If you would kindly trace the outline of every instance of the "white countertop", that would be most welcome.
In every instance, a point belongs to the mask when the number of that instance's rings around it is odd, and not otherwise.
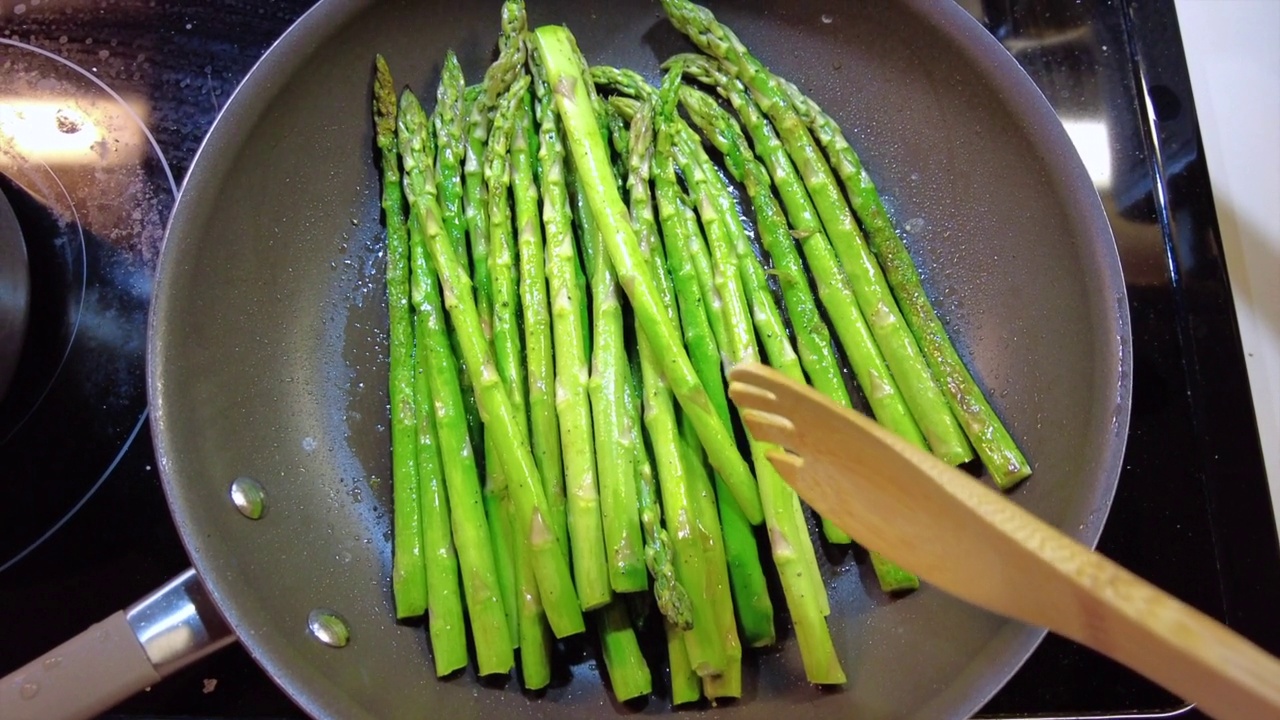
[[[1280,0],[1176,0],[1177,14],[1185,48],[1234,298],[1274,508],[1280,508]]]

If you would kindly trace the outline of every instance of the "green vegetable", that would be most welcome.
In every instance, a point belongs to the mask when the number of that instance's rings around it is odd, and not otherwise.
[[[480,673],[508,673],[514,663],[507,618],[500,598],[492,591],[498,584],[473,454],[471,450],[455,363],[449,345],[430,259],[421,248],[413,254],[414,268],[412,294],[419,299],[420,313],[427,315],[425,350],[435,410],[436,426],[442,445],[454,449],[443,454],[444,475],[450,501],[453,535],[456,542]],[[426,147],[428,120],[415,96],[407,90],[401,96],[398,124],[406,192],[416,224],[422,229],[419,238],[427,244],[448,247],[436,199],[436,185],[431,151]]]
[[[722,352],[727,347],[735,364],[753,356],[754,340],[747,319],[749,312],[770,363],[797,382],[805,383],[805,378],[761,266],[752,248],[728,188],[716,173],[714,165],[703,149],[699,140],[682,121],[674,126],[680,150],[676,157],[699,207],[717,280],[714,290],[720,297],[726,343],[721,346]],[[809,577],[817,583],[814,590],[827,613],[826,596],[812,543],[807,534],[807,524],[801,508],[796,502],[797,545],[804,553],[809,565]],[[706,254],[695,233],[690,248],[695,257]],[[750,638],[753,645],[773,643],[772,626],[766,636]],[[757,465],[757,476],[770,470]],[[711,288],[703,287],[703,298],[709,297]],[[734,349],[740,341],[743,347]]]
[[[797,336],[801,360],[815,387],[842,407],[851,408],[852,404],[835,358],[828,330],[817,309],[801,260],[788,231],[786,220],[772,192],[768,172],[751,152],[747,140],[737,122],[709,96],[691,87],[681,89],[681,100],[693,120],[723,155],[732,177],[744,183],[753,204],[759,234],[774,263],[774,272],[780,276],[783,295]],[[892,592],[919,588],[918,578],[873,552],[873,564],[882,589]],[[824,521],[824,532],[831,542],[848,542],[848,536],[833,525]]]
[[[391,416],[393,504],[394,508],[393,587],[397,618],[411,617],[424,614],[427,604],[426,572],[423,555],[416,440],[417,415],[414,400],[414,367],[413,324],[410,307],[409,252],[396,141],[397,104],[393,80],[384,59],[379,55],[376,59],[373,112],[382,166],[382,205],[387,227],[387,284],[390,327],[390,356],[389,389]]]
[[[880,423],[921,447],[926,447],[924,437],[916,424],[858,307],[849,279],[840,267],[802,182],[774,129],[739,81],[726,73],[710,59],[700,55],[679,55],[672,59],[683,63],[684,71],[691,77],[712,86],[732,104],[751,136],[758,156],[773,178],[793,230],[792,234],[800,243],[815,281],[818,294],[875,416]]]
[[[906,321],[923,350],[930,367],[973,446],[999,486],[1008,489],[1031,474],[1031,467],[992,408],[953,346],[924,289],[914,262],[904,242],[894,227],[876,187],[836,122],[815,103],[788,81],[777,78],[799,115],[825,150],[833,168],[841,180],[857,216],[866,230],[867,239],[881,266]]]
[[[534,566],[540,594],[550,625],[558,638],[584,631],[584,623],[568,568],[567,555],[562,549],[549,522],[546,497],[529,444],[523,439],[514,405],[499,377],[489,345],[485,338],[472,292],[472,283],[465,266],[454,254],[443,233],[434,191],[425,194],[427,242],[442,288],[445,305],[457,330],[467,370],[471,375],[487,436],[493,438],[494,449],[508,481],[514,514],[513,523],[516,540],[530,543],[530,563]]]
[[[596,248],[591,273],[593,328],[592,372],[589,386],[595,433],[596,456],[606,547],[618,549],[609,562],[609,577],[614,590],[621,592],[640,591],[648,586],[643,562],[642,541],[634,484],[635,441],[625,414],[625,393],[628,380],[624,339],[624,329],[617,280],[609,253],[602,250],[599,228],[589,207],[583,211],[584,241]],[[580,181],[581,173],[574,173]]]
[[[653,593],[658,607],[666,622],[679,631],[688,630],[693,624],[691,602],[687,592],[677,579],[670,536],[662,525],[662,510],[658,497],[658,490],[648,452],[641,436],[637,434],[635,471],[638,502],[645,541],[645,562],[654,580]],[[641,378],[644,372],[639,365],[640,360],[635,364],[627,397],[629,417],[637,433],[641,433]]]
[[[579,586],[590,584],[596,586],[594,604],[608,600],[608,579],[604,560],[605,546],[596,468],[595,448],[588,394],[588,364],[585,314],[586,298],[576,276],[580,272],[571,225],[570,200],[565,182],[564,151],[549,89],[540,71],[535,73],[535,89],[538,94],[539,134],[539,154],[546,252],[546,272],[549,288],[555,364],[555,394],[563,453],[570,534]]]
[[[603,658],[613,691],[618,700],[623,702],[648,695],[652,690],[651,674],[641,651],[625,605],[619,600],[615,600],[596,613],[598,632],[601,641]]]
[[[648,578],[643,560],[644,542],[635,483],[626,481],[635,477],[635,458],[642,452],[643,439],[637,406],[631,409],[629,392],[639,377],[634,377],[625,346],[617,353],[618,379],[614,390],[623,401],[625,427],[617,436],[636,448],[630,455],[630,462],[624,462],[630,472],[623,474],[614,504],[606,505],[606,539],[610,547],[618,546],[615,562],[611,564],[611,573],[624,578],[621,583],[615,579],[614,589],[627,588],[631,591],[641,591],[648,587]],[[630,149],[629,131],[621,119],[604,102],[597,103],[597,113],[606,115],[610,139],[616,150],[614,160],[619,191],[624,193]]]
[[[797,496],[775,471],[765,454],[775,446],[754,440],[748,432],[748,439],[756,465],[773,557],[795,626],[807,677],[811,683],[838,684],[846,681],[824,619],[828,610],[826,595],[807,528],[800,513]],[[759,361],[756,340],[746,314],[747,298],[738,276],[736,256],[723,215],[717,211],[712,180],[697,161],[687,163],[684,170],[692,192],[697,195],[706,237],[715,265],[715,288],[721,295],[725,335],[732,364]],[[661,118],[674,118],[681,72],[678,62],[664,81]],[[792,372],[800,372],[796,362]]]
[[[565,490],[559,426],[554,394],[555,379],[548,293],[544,256],[544,243],[535,168],[538,143],[531,98],[526,82],[515,113],[511,150],[512,171],[511,176],[515,199],[515,216],[518,240],[520,297],[524,323],[532,448],[537,459],[557,533],[563,543],[567,538]]]
[[[696,508],[692,505],[676,416],[670,389],[661,374],[661,365],[647,336],[639,331],[637,338],[643,397],[643,420],[651,442],[659,483],[663,515],[671,532],[675,567],[680,587],[704,589],[709,570],[697,529]],[[704,591],[687,594],[692,625],[682,633],[688,662],[698,676],[720,674],[726,670],[725,648],[719,637],[714,603]],[[642,231],[643,241],[650,245],[648,254],[641,253],[647,262],[654,262],[653,236]],[[643,152],[644,135],[642,128],[636,136],[632,146]],[[670,302],[664,302],[664,313],[670,312]],[[660,268],[655,262],[651,267]]]
[[[776,126],[791,158],[795,161],[832,244],[850,278],[859,305],[913,415],[936,457],[956,465],[971,458],[973,453],[964,434],[932,376],[914,337],[905,323],[880,268],[865,241],[824,157],[772,74],[747,49],[732,32],[717,22],[709,11],[686,0],[663,0],[663,6],[674,25],[704,51],[716,58],[746,83]]]
[[[466,666],[469,662],[458,562],[452,535],[450,510],[440,457],[440,443],[432,411],[418,411],[417,458],[419,477],[424,559],[426,574],[430,579],[427,585],[428,632],[437,676],[442,677]],[[415,402],[418,408],[434,408],[426,346],[430,340],[432,311],[439,317],[443,310],[438,305],[434,308],[419,308],[415,318]],[[409,220],[412,252],[424,252],[421,224],[416,214],[411,214]]]
[[[565,130],[568,149],[584,185],[587,198],[603,236],[605,248],[643,330],[661,360],[664,375],[685,413],[692,418],[712,464],[716,467],[752,522],[763,521],[758,489],[748,467],[737,448],[729,429],[718,419],[679,339],[679,334],[662,309],[654,283],[639,253],[638,244],[609,166],[608,151],[601,136],[576,43],[566,28],[546,25],[533,32],[533,42],[555,96],[557,109]]]
[[[517,542],[512,545],[512,554],[517,574],[518,588],[517,610],[519,621],[521,675],[524,687],[530,690],[543,689],[550,683],[551,669],[551,650],[553,641],[537,586],[536,574],[529,558],[529,543]]]
[[[487,345],[492,341],[492,284],[490,275],[489,202],[484,167],[493,112],[500,98],[521,70],[525,57],[524,45],[511,39],[519,37],[526,27],[525,9],[521,0],[509,0],[502,6],[502,31],[499,38],[501,50],[497,59],[486,71],[482,83],[464,91],[464,106],[467,110],[465,159],[463,167],[463,202],[470,243],[475,303],[482,333]],[[507,481],[492,437],[484,434],[485,475],[484,502],[490,525],[501,594],[508,616],[513,646],[518,646],[517,581],[511,553],[515,524],[510,516],[511,510]],[[459,356],[470,379],[471,369],[465,367],[467,358],[459,346]],[[466,269],[466,258],[455,251],[455,255]]]
[[[459,567],[451,529],[451,514],[440,454],[440,439],[436,427],[434,394],[432,390],[433,372],[437,383],[456,377],[456,372],[446,369],[442,379],[432,361],[441,357],[452,358],[452,349],[438,346],[444,326],[443,310],[431,271],[426,267],[424,231],[419,213],[410,212],[409,219],[411,266],[410,297],[414,307],[415,367],[414,390],[417,413],[417,459],[426,575],[431,579],[427,584],[428,629],[437,676],[445,676],[468,665],[468,655],[462,596],[459,583]],[[433,126],[438,135],[449,122],[437,114]],[[437,151],[442,159],[449,153],[441,147],[447,142],[442,138]],[[412,140],[397,132],[399,141]],[[444,421],[457,422],[451,414]],[[423,141],[432,138],[428,129]],[[462,397],[469,397],[469,385]]]
[[[664,632],[666,637],[672,704],[681,705],[698,701],[702,696],[701,680],[691,666],[684,638],[685,633],[669,621],[664,619]]]
[[[523,441],[529,442],[527,391],[522,334],[520,321],[521,311],[515,260],[515,240],[512,219],[510,188],[510,160],[509,151],[516,107],[529,78],[521,74],[502,96],[493,118],[484,165],[484,176],[487,187],[489,235],[490,246],[487,261],[490,280],[490,298],[492,305],[492,338],[498,372],[513,404]],[[554,514],[548,520],[554,524]]]
[[[682,327],[692,362],[722,421],[728,424],[729,416],[717,346],[708,327],[708,315],[704,310],[701,295],[683,252],[673,253],[670,260],[675,282],[667,275],[667,260],[658,239],[648,187],[649,169],[638,169],[652,164],[656,169],[656,188],[665,240],[683,246],[686,238],[698,234],[697,220],[678,187],[669,151],[652,153],[652,102],[642,105],[631,98],[617,97],[610,99],[624,117],[633,117],[632,148],[646,153],[641,158],[633,151],[632,200],[636,227],[643,254],[647,256],[663,302],[673,322]],[[733,599],[720,592],[713,593],[713,604],[718,610],[731,609],[736,598],[740,620],[750,645],[769,645],[774,639],[773,613],[753,531],[730,493],[717,476],[716,489],[720,518],[703,536],[724,538],[723,554],[728,562]],[[634,93],[652,98],[656,93],[641,81],[645,89]],[[718,564],[708,560],[712,569],[724,566],[723,558]],[[599,68],[593,68],[593,76],[600,80]],[[693,456],[701,463],[701,447]],[[682,424],[680,433],[689,429]]]
[[[465,157],[466,103],[464,99],[466,92],[464,76],[455,54],[450,50],[446,54],[440,82],[437,91],[437,102],[431,120],[437,143],[436,154],[437,181],[445,228],[459,257],[464,257],[466,252],[466,223],[463,205],[462,170],[461,165]],[[469,380],[465,373],[461,376],[463,400],[465,404],[470,438],[473,448],[481,444],[481,428],[478,409]],[[455,333],[450,332],[450,340],[454,355],[458,356],[458,342]]]
[[[487,187],[484,177],[484,161],[487,149],[493,111],[502,95],[521,71],[525,56],[523,43],[508,41],[510,36],[519,34],[526,27],[523,3],[518,0],[509,0],[504,4],[502,13],[503,33],[500,38],[503,48],[495,62],[488,68],[474,100],[470,103],[467,130],[465,161],[463,168],[464,208],[470,238],[475,277],[476,298],[486,339],[490,336],[489,286],[490,282],[488,265],[489,233]]]

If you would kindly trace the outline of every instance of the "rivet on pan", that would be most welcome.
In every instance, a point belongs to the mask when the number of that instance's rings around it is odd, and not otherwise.
[[[317,608],[311,611],[308,616],[308,629],[312,636],[321,642],[332,647],[339,648],[346,646],[349,641],[350,632],[346,620],[339,614],[330,610]]]
[[[239,477],[230,484],[230,497],[233,503],[240,513],[249,519],[256,520],[262,517],[266,509],[266,500],[265,491],[259,483],[251,478],[245,477]]]

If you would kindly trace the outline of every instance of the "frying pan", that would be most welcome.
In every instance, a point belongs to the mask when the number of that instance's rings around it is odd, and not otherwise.
[[[398,78],[429,98],[445,48],[454,47],[473,81],[488,61],[498,26],[498,2],[438,3],[403,0],[325,0],[301,18],[251,72],[213,127],[189,173],[174,211],[155,285],[149,335],[149,389],[159,466],[174,518],[195,568],[163,591],[51,654],[2,683],[4,717],[45,716],[72,703],[65,678],[92,678],[113,702],[235,636],[301,708],[316,716],[353,718],[446,717],[588,718],[615,713],[590,650],[579,651],[542,698],[523,697],[515,680],[493,688],[468,677],[436,680],[423,628],[395,622],[390,593],[390,503],[383,255],[370,115],[371,62],[375,52],[384,53]],[[1115,247],[1097,195],[1059,120],[1015,62],[972,19],[948,0],[754,0],[712,7],[774,69],[810,91],[849,131],[908,238],[957,344],[1036,467],[1034,476],[1013,493],[1018,502],[1080,541],[1095,543],[1113,493],[1126,436],[1130,384],[1127,304]],[[973,713],[1014,673],[1044,631],[995,617],[929,588],[893,601],[878,591],[865,563],[844,562],[829,569],[831,630],[851,681],[840,691],[820,692],[808,687],[785,619],[778,651],[749,655],[743,701],[714,710],[725,717],[765,719],[792,705],[831,717],[960,719]],[[529,23],[568,22],[589,61],[633,67],[656,79],[659,59],[690,48],[649,1],[594,6],[579,0],[531,0]],[[243,477],[236,497],[249,509],[244,487],[263,489],[265,511],[252,521],[232,502],[229,487]],[[93,644],[116,649],[114,658],[81,656]],[[642,710],[661,713],[668,705],[659,692]]]

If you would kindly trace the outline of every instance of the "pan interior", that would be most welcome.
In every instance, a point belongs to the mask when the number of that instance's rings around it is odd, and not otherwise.
[[[458,50],[470,82],[478,81],[498,28],[497,3],[326,0],[309,13],[266,57],[233,98],[197,157],[172,219],[153,308],[149,371],[155,436],[168,497],[191,557],[224,613],[254,656],[306,710],[320,716],[393,718],[439,711],[449,717],[598,717],[611,706],[593,650],[585,650],[542,700],[522,697],[515,682],[484,688],[472,676],[436,681],[423,627],[394,623],[389,591],[390,513],[384,266],[368,89],[374,52],[385,54],[398,80],[431,99],[445,48]],[[957,345],[1035,465],[1036,475],[1013,494],[1024,506],[1087,544],[1096,541],[1115,485],[1127,427],[1129,333],[1117,256],[1097,197],[1055,116],[1012,60],[951,2],[867,0],[855,11],[837,0],[754,0],[712,7],[774,69],[806,89],[844,125],[908,238]],[[1042,632],[993,617],[928,588],[897,601],[883,596],[865,564],[846,559],[830,568],[831,629],[851,682],[841,691],[820,693],[807,686],[787,623],[780,618],[781,650],[749,657],[744,700],[715,712],[743,718],[770,718],[780,705],[808,705],[828,717],[960,718],[974,712],[1028,656]],[[568,22],[589,61],[634,67],[656,81],[658,58],[690,48],[661,17],[657,3],[616,3],[606,9],[571,0],[534,0],[531,23]],[[335,610],[351,623],[351,643],[337,651],[307,637],[307,615],[314,607]],[[246,520],[228,501],[228,485],[244,475],[266,487],[268,512],[258,521]],[[658,696],[643,709],[654,713],[667,707]]]

